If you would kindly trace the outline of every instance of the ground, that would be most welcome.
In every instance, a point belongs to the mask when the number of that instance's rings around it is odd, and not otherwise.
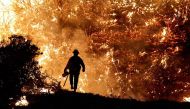
[[[188,109],[189,106],[190,108],[190,103],[182,103],[170,101],[163,101],[165,100],[158,101],[154,101],[144,102],[133,100],[126,99],[112,98],[102,96],[98,95],[94,95],[89,93],[75,93],[67,91],[60,91],[52,95],[51,94],[33,95],[29,95],[28,94],[27,99],[30,103],[29,106],[25,107],[16,107],[16,109],[67,109],[65,108],[72,109],[77,109],[75,108],[82,109]]]

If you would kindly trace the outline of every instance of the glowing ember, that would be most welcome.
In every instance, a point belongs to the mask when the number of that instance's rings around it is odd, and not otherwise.
[[[15,104],[15,106],[28,106],[29,104],[29,103],[26,98],[26,96],[22,96],[21,95],[20,100],[18,100]]]

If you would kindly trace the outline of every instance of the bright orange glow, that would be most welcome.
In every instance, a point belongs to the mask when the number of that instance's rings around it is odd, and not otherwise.
[[[190,87],[190,83],[186,78],[188,72],[189,74],[189,66],[186,62],[187,67],[184,68],[183,62],[187,59],[179,55],[185,48],[184,46],[188,45],[186,41],[186,37],[189,30],[188,26],[182,31],[180,27],[184,25],[188,20],[188,10],[190,5],[188,0],[170,0],[166,2],[161,0],[103,0],[105,1],[97,0],[72,0],[74,1],[66,0],[1,0],[0,5],[0,40],[7,39],[10,34],[18,34],[26,36],[26,38],[31,39],[40,49],[43,54],[36,58],[42,67],[41,71],[49,76],[48,82],[56,81],[61,82],[61,86],[64,83],[65,79],[60,77],[69,58],[72,54],[73,49],[77,48],[87,67],[85,73],[81,72],[79,83],[79,92],[88,92],[101,94],[107,96],[113,96],[129,98],[134,98],[140,100],[151,99],[146,96],[150,96],[154,99],[156,95],[160,96],[167,91],[175,96],[181,92],[187,93]],[[175,84],[171,89],[167,89],[167,84],[165,81]],[[70,89],[69,82],[67,81],[66,86],[61,88]],[[47,92],[47,89],[42,89],[41,92]],[[146,87],[147,84],[153,87]],[[188,100],[190,98],[183,98]],[[170,75],[171,73],[175,76]]]

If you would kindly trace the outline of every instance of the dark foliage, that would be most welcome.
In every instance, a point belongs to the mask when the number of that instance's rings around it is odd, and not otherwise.
[[[10,41],[7,45],[6,42],[1,42],[0,53],[0,92],[1,96],[2,96],[6,99],[11,97],[15,98],[13,97],[19,96],[22,92],[21,93],[21,88],[25,85],[33,87],[34,86],[42,86],[43,84],[43,80],[40,71],[40,67],[38,66],[38,62],[34,59],[35,57],[41,54],[38,47],[36,45],[32,44],[30,40],[26,40],[23,36],[12,35],[9,39]]]

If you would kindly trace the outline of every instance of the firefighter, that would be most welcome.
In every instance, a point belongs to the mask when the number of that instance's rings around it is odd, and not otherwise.
[[[70,58],[64,70],[64,73],[69,72],[66,74],[70,74],[70,81],[71,89],[74,89],[74,92],[76,92],[78,83],[78,80],[81,68],[82,66],[82,71],[85,72],[85,65],[82,59],[78,56],[79,52],[76,48],[73,52],[73,56],[71,57]]]

